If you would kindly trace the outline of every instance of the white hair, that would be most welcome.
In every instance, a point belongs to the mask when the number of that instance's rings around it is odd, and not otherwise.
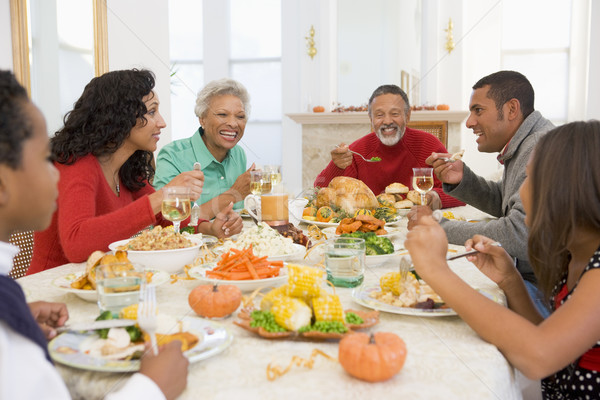
[[[248,120],[250,113],[250,96],[246,88],[241,83],[229,78],[221,78],[223,79],[214,80],[209,83],[199,91],[196,101],[195,112],[196,116],[200,118],[204,117],[209,107],[210,102],[213,97],[224,95],[233,95],[241,100]]]

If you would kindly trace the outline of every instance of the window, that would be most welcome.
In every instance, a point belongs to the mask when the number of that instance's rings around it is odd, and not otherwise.
[[[569,63],[571,40],[571,0],[540,0],[523,2],[519,0],[503,0],[502,69],[516,70],[522,73],[530,80],[535,92],[535,109],[540,111],[543,115],[557,125],[567,122],[569,91]],[[543,17],[535,18],[535,23],[532,22],[532,16],[537,16],[542,8],[544,12]]]
[[[199,127],[198,119],[195,115],[194,110],[197,92],[204,86],[203,41],[202,19],[203,15],[203,2],[195,0],[169,0],[169,19],[170,33],[169,37],[171,68],[171,124],[172,140],[190,137]]]
[[[211,80],[227,77],[240,81],[249,91],[251,99],[250,117],[240,144],[246,151],[249,163],[268,164],[281,164],[281,125],[282,115],[281,52],[281,0],[234,0],[214,2],[205,2],[190,0],[170,0],[169,5],[170,41],[171,63],[174,74],[172,82],[172,140],[190,137],[198,127],[198,121],[193,111],[197,92]],[[219,31],[203,26],[203,18],[210,21],[219,19]],[[203,36],[210,40],[203,41]]]

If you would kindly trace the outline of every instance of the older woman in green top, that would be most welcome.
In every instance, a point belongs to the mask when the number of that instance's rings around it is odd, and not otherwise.
[[[199,119],[200,127],[191,137],[175,141],[162,148],[158,155],[156,173],[153,184],[157,190],[182,172],[192,170],[195,162],[199,162],[205,178],[202,194],[197,201],[201,208],[202,218],[212,218],[232,201],[241,209],[243,200],[250,192],[250,174],[246,167],[246,154],[238,144],[243,136],[250,109],[249,95],[245,87],[235,80],[225,78],[210,82],[198,94],[196,102],[195,112]]]

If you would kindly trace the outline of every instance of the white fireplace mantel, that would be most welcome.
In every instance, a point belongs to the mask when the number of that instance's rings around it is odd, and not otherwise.
[[[316,177],[331,159],[330,152],[335,146],[342,142],[348,144],[365,135],[371,131],[370,120],[367,112],[326,112],[322,113],[290,113],[285,115],[302,126],[302,187],[311,187]],[[412,111],[410,121],[448,121],[448,143],[447,147],[450,152],[455,152],[461,150],[461,126],[468,115],[468,111]]]

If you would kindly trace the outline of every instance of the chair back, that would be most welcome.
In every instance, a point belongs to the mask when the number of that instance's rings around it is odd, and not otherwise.
[[[19,247],[20,251],[14,259],[13,268],[9,274],[14,280],[25,275],[30,265],[33,249],[33,231],[27,231],[25,232],[18,232],[11,235],[9,242],[10,243]]]
[[[447,148],[448,146],[447,141],[448,121],[411,121],[406,125],[410,128],[419,130],[424,131],[433,135],[437,137],[443,145]]]

